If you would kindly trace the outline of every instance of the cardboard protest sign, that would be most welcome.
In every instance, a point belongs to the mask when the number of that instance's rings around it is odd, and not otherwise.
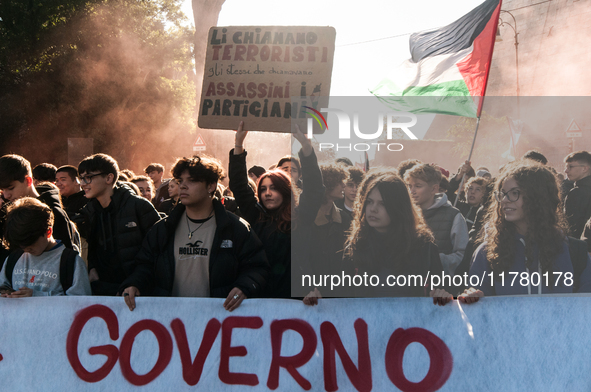
[[[221,129],[235,129],[240,121],[244,120],[248,130],[283,132],[291,132],[291,119],[307,117],[305,113],[300,113],[303,106],[316,108],[328,106],[336,33],[333,27],[283,26],[233,26],[229,27],[212,27],[209,32],[198,123],[200,128]],[[304,97],[293,103],[292,97]]]
[[[563,390],[591,390],[591,378],[583,370],[588,368],[591,339],[587,326],[591,323],[590,298],[586,297],[524,297],[485,298],[476,304],[460,308],[456,302],[440,307],[432,305],[431,298],[323,299],[318,306],[308,307],[295,300],[247,300],[233,313],[224,311],[221,299],[138,297],[135,311],[129,312],[122,298],[82,297],[0,299],[0,377],[4,391],[80,391],[129,390],[136,386],[140,391],[245,390],[251,391],[288,390],[340,391],[437,390],[449,391],[486,389],[505,390]]]

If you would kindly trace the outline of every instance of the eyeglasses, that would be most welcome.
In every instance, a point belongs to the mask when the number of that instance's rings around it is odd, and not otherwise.
[[[97,176],[102,175],[109,174],[107,173],[101,173],[103,172],[95,174],[87,175],[82,177],[78,177],[81,183],[86,184],[88,184],[92,183],[93,178]]]
[[[511,202],[515,202],[519,199],[520,195],[520,191],[517,189],[512,189],[507,192],[499,191],[495,191],[494,194],[495,198],[498,202],[502,202],[503,198],[507,197],[507,200]]]

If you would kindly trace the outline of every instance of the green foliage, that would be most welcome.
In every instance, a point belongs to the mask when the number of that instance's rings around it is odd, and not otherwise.
[[[174,154],[173,132],[179,135],[187,135],[195,128],[194,113],[196,102],[194,80],[192,43],[194,32],[183,25],[186,19],[179,9],[183,0],[77,0],[61,1],[3,0],[0,4],[0,121],[0,136],[4,141],[2,154],[8,150],[37,155],[32,160],[56,159],[58,164],[64,163],[67,137],[94,137],[94,151],[112,153],[125,166],[132,164],[137,155],[125,146],[143,147],[141,153],[152,160],[163,154]]]

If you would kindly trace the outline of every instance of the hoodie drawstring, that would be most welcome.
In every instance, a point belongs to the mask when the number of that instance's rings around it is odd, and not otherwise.
[[[107,241],[105,231],[105,226],[103,216],[104,215],[102,212],[100,213],[101,225],[103,240],[103,248],[106,252],[107,250]]]

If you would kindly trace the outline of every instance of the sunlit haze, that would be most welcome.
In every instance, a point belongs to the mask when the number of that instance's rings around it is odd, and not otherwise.
[[[411,1],[373,0],[361,2],[328,0],[324,1],[302,0],[296,4],[271,0],[226,0],[222,7],[218,22],[218,26],[257,25],[271,25],[332,26],[337,30],[336,45],[331,86],[331,96],[364,96],[371,95],[368,90],[374,87],[394,66],[410,57],[408,47],[409,34],[415,32],[448,24],[477,6],[484,1],[450,0],[446,1],[422,0]],[[186,0],[183,9],[192,21],[191,0]]]

